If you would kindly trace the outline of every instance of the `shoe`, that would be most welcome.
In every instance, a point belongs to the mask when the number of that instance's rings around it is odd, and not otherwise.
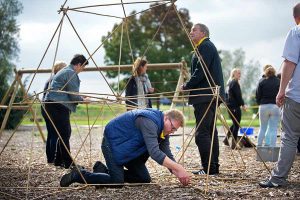
[[[63,165],[62,161],[54,160],[53,164],[54,162],[54,166],[57,166],[62,167]]]
[[[75,182],[74,179],[74,178],[77,174],[78,173],[77,170],[73,170],[75,169],[71,170],[71,172],[64,175],[62,177],[60,181],[60,186],[63,187],[67,187],[71,185],[71,184]]]
[[[66,169],[70,168],[72,170],[76,170],[76,172],[78,167],[79,170],[86,169],[82,166],[77,164],[78,165],[71,164],[73,165],[65,166]],[[77,166],[77,167],[76,168],[76,166]]]
[[[96,161],[96,162],[93,167],[93,172],[96,173],[108,173],[108,170],[106,166],[100,161]]]
[[[273,188],[280,187],[280,185],[272,182],[270,180],[267,180],[259,182],[259,185],[263,188]]]
[[[229,143],[227,138],[225,136],[225,140],[224,138],[223,142],[225,146],[229,146]]]
[[[207,174],[205,170],[202,169],[197,171],[193,171],[191,172],[195,175],[206,175]],[[215,175],[219,174],[219,170],[213,171],[212,169],[209,173],[209,175]]]

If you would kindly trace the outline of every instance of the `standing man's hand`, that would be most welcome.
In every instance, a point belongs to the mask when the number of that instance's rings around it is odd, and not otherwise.
[[[276,97],[276,103],[278,107],[281,107],[284,103],[285,96],[285,92],[283,92],[279,91]]]

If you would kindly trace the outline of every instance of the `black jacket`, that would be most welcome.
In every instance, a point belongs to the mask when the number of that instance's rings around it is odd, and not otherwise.
[[[213,43],[207,37],[197,48],[205,63],[216,85],[221,86],[220,91],[220,95],[224,100],[225,94],[223,76],[220,58],[217,50]],[[191,64],[191,77],[189,81],[184,85],[183,89],[209,88],[210,86],[204,73],[196,54],[194,53],[192,57]],[[189,104],[195,104],[206,103],[211,102],[212,96],[201,96],[203,94],[212,94],[211,89],[206,89],[204,90],[200,90],[190,91],[190,95],[200,95],[200,96],[191,96],[189,99]],[[214,86],[210,80],[212,86]]]
[[[276,104],[276,97],[279,90],[280,82],[280,80],[275,76],[271,76],[273,77],[265,78],[261,78],[257,87],[256,92],[256,100],[258,105],[265,104]]]
[[[233,80],[235,79],[231,80],[227,86],[226,93],[227,98],[226,99],[227,106],[231,108],[237,108],[244,105],[244,99],[243,101],[240,85],[237,80]]]

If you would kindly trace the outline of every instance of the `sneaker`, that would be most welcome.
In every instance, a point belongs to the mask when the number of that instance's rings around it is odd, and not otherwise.
[[[74,179],[74,178],[77,174],[78,173],[77,170],[71,170],[71,172],[64,175],[62,177],[60,181],[60,186],[63,187],[67,187],[71,185],[71,184],[75,182]]]
[[[93,172],[96,173],[108,173],[108,170],[106,166],[100,161],[96,161],[96,162],[93,167]]]
[[[195,175],[206,175],[207,173],[202,169],[197,171],[193,171],[191,172]],[[219,174],[218,170],[216,171],[211,171],[210,170],[209,175],[215,175]]]
[[[263,188],[273,188],[280,187],[280,185],[270,181],[271,180],[267,180],[259,182],[259,185]]]

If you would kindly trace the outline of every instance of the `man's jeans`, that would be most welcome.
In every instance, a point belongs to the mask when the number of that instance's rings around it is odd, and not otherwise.
[[[148,153],[146,153],[134,159],[123,165],[117,165],[114,160],[109,146],[107,141],[104,136],[101,147],[104,157],[106,161],[107,169],[108,167],[109,173],[108,174],[104,173],[92,173],[85,170],[80,170],[83,176],[88,184],[105,184],[122,183],[126,182],[133,183],[147,183],[151,182],[151,178],[147,168],[146,168],[145,164],[149,156]],[[84,182],[80,175],[77,172],[74,178],[75,181],[80,183],[84,183]],[[123,168],[126,167],[126,170]]]
[[[269,146],[274,147],[276,146],[277,134],[278,125],[280,120],[280,111],[277,105],[275,104],[263,104],[259,106],[260,129],[258,135],[258,141],[257,145],[261,147],[264,139],[265,137],[265,146]]]

